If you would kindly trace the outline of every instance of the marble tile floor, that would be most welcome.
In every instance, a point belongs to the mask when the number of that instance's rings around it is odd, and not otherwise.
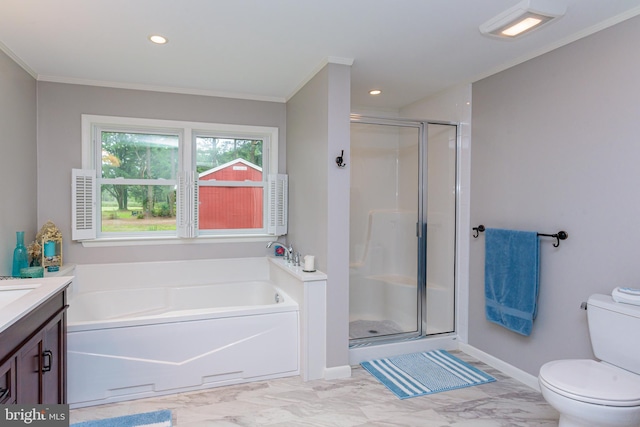
[[[71,410],[70,423],[165,409],[172,409],[173,425],[180,427],[270,426],[274,427],[293,426],[317,426],[356,427],[360,426],[401,427],[419,426],[424,427],[481,427],[558,426],[558,413],[546,403],[540,393],[461,352],[451,352],[458,357],[476,366],[496,378],[496,382],[447,392],[400,400],[360,366],[353,366],[351,378],[327,381],[323,380],[303,382],[299,376],[220,387],[212,389]]]

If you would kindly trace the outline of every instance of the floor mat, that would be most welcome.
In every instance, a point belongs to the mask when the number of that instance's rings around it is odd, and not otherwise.
[[[437,350],[429,352],[417,353],[373,360],[361,363],[362,367],[369,372],[399,398],[404,399],[488,383],[496,380],[491,376],[443,350]]]

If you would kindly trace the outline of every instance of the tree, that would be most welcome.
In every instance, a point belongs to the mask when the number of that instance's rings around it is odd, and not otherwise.
[[[263,141],[259,140],[207,137],[199,137],[196,139],[197,151],[197,169],[198,173],[211,169],[239,158],[246,160],[258,166],[262,167],[263,153],[262,154]]]
[[[146,179],[175,179],[177,164],[178,138],[176,135],[163,135],[139,133],[113,132],[103,131],[101,136],[102,144],[102,178]],[[143,205],[145,210],[149,215],[153,210],[154,200],[172,200],[170,194],[174,189],[164,186],[150,185],[146,186],[113,184],[102,186],[102,190],[113,196],[117,201],[119,210],[128,210],[129,195]],[[173,205],[171,204],[170,209],[173,213]]]

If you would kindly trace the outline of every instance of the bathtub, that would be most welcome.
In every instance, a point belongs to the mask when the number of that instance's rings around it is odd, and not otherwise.
[[[68,362],[68,403],[74,408],[202,389],[224,385],[300,374],[300,324],[298,303],[270,279],[268,261],[264,258],[248,259],[131,263],[76,266],[75,277],[69,296],[67,348]]]

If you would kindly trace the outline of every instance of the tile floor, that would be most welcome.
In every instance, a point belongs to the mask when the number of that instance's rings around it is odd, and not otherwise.
[[[403,400],[398,399],[366,371],[358,366],[353,368],[351,378],[328,381],[321,380],[304,382],[298,376],[216,388],[204,391],[186,393],[72,410],[70,415],[71,423],[163,409],[171,409],[175,426],[182,427],[255,426],[325,426],[354,427],[358,426],[403,427],[418,426],[422,427],[557,426],[558,413],[545,402],[540,393],[461,352],[451,352],[458,357],[474,365],[495,377],[498,381],[478,386]]]

